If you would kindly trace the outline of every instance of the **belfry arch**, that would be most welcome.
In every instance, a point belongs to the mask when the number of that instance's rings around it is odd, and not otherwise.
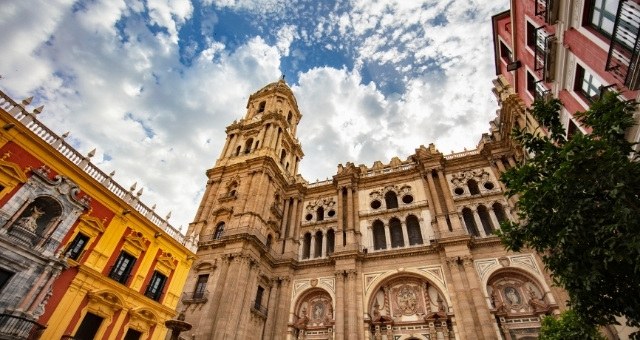
[[[426,334],[432,339],[455,339],[453,323],[454,319],[452,304],[442,284],[419,273],[408,272],[398,273],[379,278],[367,295],[365,310],[365,319],[371,339],[377,340],[398,339],[427,339]]]

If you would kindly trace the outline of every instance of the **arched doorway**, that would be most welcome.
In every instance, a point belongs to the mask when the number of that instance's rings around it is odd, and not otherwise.
[[[453,317],[444,294],[439,290],[437,286],[427,279],[417,275],[399,275],[387,279],[377,286],[370,298],[368,304],[368,322],[370,326],[371,338],[376,340],[393,339],[412,339],[416,338],[414,334],[428,334],[430,339],[454,339],[454,334],[451,319]]]
[[[330,339],[333,335],[333,329],[335,322],[333,301],[329,293],[322,289],[317,288],[309,291],[300,297],[295,305],[294,314],[294,322],[288,325],[294,330],[294,338],[299,340],[306,339],[310,340],[315,339]]]
[[[494,273],[489,279],[486,287],[491,303],[491,311],[494,315],[504,339],[508,340],[533,339],[538,337],[541,317],[552,313],[557,307],[550,298],[549,293],[545,291],[536,279],[518,270],[504,270]]]

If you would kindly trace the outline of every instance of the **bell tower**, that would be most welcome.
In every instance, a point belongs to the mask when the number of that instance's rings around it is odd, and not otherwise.
[[[274,273],[277,261],[285,251],[297,253],[299,244],[295,238],[296,218],[290,203],[301,198],[301,178],[296,172],[303,153],[295,132],[301,117],[295,97],[283,78],[250,95],[243,118],[226,127],[226,143],[213,168],[205,172],[208,178],[206,189],[194,221],[189,226],[187,235],[198,241],[198,260],[191,271],[185,288],[191,297],[181,299],[187,320],[194,325],[196,338],[225,339],[253,338],[257,319],[261,328],[267,323],[276,322],[275,311],[271,312],[268,320],[260,314],[268,299],[273,299],[271,278],[278,274]],[[282,315],[277,322],[283,325],[286,321]]]

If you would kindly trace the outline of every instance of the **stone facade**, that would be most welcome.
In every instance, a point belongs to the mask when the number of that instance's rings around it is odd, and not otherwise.
[[[331,180],[309,184],[297,172],[298,163],[304,154],[294,132],[301,118],[294,95],[282,79],[250,95],[245,117],[227,127],[227,142],[214,167],[207,171],[207,186],[200,208],[186,235],[199,239],[198,259],[190,273],[181,302],[187,320],[195,327],[183,336],[192,339],[534,339],[542,316],[564,309],[565,293],[553,286],[536,253],[507,253],[493,233],[503,219],[513,219],[512,203],[504,197],[504,187],[497,179],[506,168],[514,166],[521,156],[506,135],[524,117],[516,96],[499,87],[495,91],[502,107],[488,134],[483,135],[476,149],[444,156],[432,145],[420,147],[404,161],[394,157],[388,165],[377,161],[370,167],[348,163],[340,166]]]

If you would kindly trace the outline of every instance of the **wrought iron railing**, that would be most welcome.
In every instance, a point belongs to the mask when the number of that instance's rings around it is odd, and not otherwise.
[[[32,340],[38,339],[46,327],[38,323],[34,320],[25,317],[7,314],[0,314],[0,338],[4,338]]]
[[[619,3],[611,39],[605,70],[612,74],[626,87],[631,90],[636,90],[640,89],[640,45],[639,39],[640,35],[640,4],[632,0],[621,0]]]
[[[548,99],[551,93],[550,89],[547,89],[542,80],[535,82],[534,91],[534,100],[544,100]]]
[[[190,304],[205,303],[208,301],[209,291],[207,290],[195,290],[197,291],[185,292],[183,294],[181,300],[184,304]]]
[[[559,0],[536,0],[535,5],[535,15],[543,18],[546,23],[550,24],[554,24],[558,18]]]
[[[556,38],[545,30],[543,26],[535,29],[536,42],[534,52],[535,53],[534,60],[534,70],[541,72],[541,77],[545,82],[549,82],[553,80],[555,53],[555,42]]]

